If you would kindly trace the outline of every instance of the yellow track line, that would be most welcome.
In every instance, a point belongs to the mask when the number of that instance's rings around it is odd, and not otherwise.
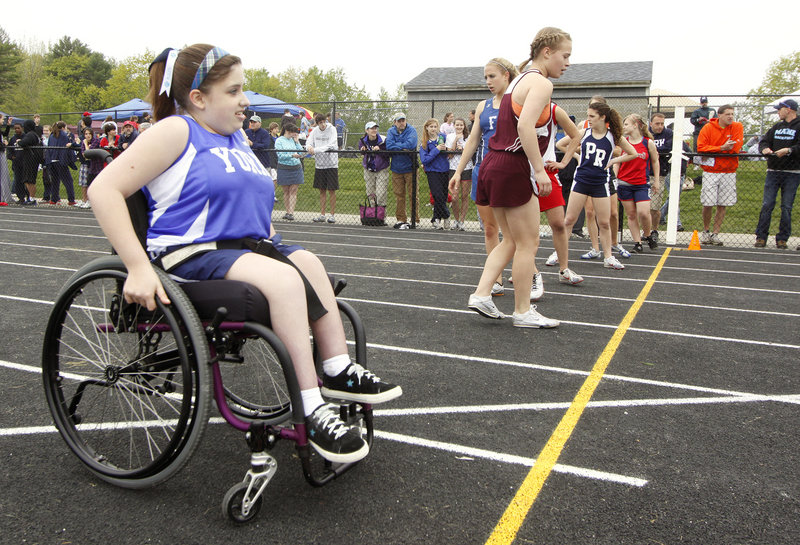
[[[632,305],[603,351],[565,414],[537,458],[534,464],[486,543],[490,545],[507,545],[513,542],[521,526],[558,459],[563,448],[573,432],[584,410],[600,381],[623,338],[649,293],[666,261],[671,249],[667,248],[636,300]]]

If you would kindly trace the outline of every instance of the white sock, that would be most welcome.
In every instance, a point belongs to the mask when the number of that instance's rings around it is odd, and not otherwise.
[[[324,360],[322,363],[324,373],[329,376],[334,377],[338,375],[347,368],[347,367],[351,362],[349,354],[343,354]]]
[[[315,387],[307,390],[301,390],[301,394],[304,408],[304,415],[308,416],[321,405],[325,403],[323,399],[319,388]]]

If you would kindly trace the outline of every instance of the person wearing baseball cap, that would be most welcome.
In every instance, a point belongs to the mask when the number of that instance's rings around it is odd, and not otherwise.
[[[791,224],[793,203],[800,183],[800,120],[797,115],[798,103],[793,99],[784,99],[776,105],[779,120],[759,141],[759,150],[767,159],[767,169],[765,179],[762,206],[756,231],[755,247],[764,248],[767,242],[772,214],[777,198],[778,189],[781,193],[781,214],[778,231],[775,237],[776,247],[780,249],[786,249],[788,240],[791,235]]]
[[[419,187],[417,186],[416,195],[412,195],[413,165],[412,154],[416,152],[418,137],[416,129],[407,122],[405,113],[398,112],[393,115],[393,125],[389,128],[386,138],[386,149],[390,151],[405,152],[392,155],[391,166],[393,191],[396,199],[396,222],[393,227],[397,229],[409,229],[408,216],[406,210],[406,197],[412,198],[416,204],[414,216],[415,223],[419,222]]]
[[[798,108],[798,104],[795,100],[791,99],[787,99],[779,102],[776,106],[776,110],[780,112],[780,109],[785,107],[792,111],[797,112]]]
[[[708,108],[708,99],[705,95],[699,98],[701,106],[691,113],[690,121],[694,127],[694,151],[697,152],[697,140],[700,132],[704,125],[708,123],[710,119],[716,117],[716,111],[712,108]]]
[[[379,126],[375,121],[370,121],[365,124],[365,133],[358,143],[358,149],[364,153],[362,164],[364,171],[365,188],[367,196],[375,196],[375,205],[385,207],[387,199],[389,175],[389,155],[369,152],[382,151],[386,149],[386,141],[378,132]]]
[[[244,131],[247,137],[252,150],[264,167],[269,169],[271,165],[269,150],[274,147],[274,140],[268,131],[262,128],[262,121],[260,116],[256,115],[252,115],[249,119],[249,127]]]

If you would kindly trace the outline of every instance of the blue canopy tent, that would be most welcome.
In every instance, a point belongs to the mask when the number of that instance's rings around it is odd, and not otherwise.
[[[0,112],[4,117],[3,123],[1,126],[5,126],[11,124],[18,124],[16,123],[22,124],[26,120],[31,118],[14,117],[10,122],[9,118],[9,114],[1,111]]]
[[[284,110],[288,109],[292,115],[297,115],[301,114],[305,115],[305,109],[292,105],[281,100],[248,90],[244,92],[250,101],[250,105],[247,109],[259,113],[265,113],[279,116],[283,114]]]
[[[151,105],[139,98],[135,98],[122,104],[93,113],[91,115],[92,120],[103,120],[110,114],[115,120],[129,117],[133,115],[141,116],[151,111]]]

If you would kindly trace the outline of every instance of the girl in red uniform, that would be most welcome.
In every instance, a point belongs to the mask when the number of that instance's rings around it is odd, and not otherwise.
[[[538,32],[531,46],[530,57],[521,68],[531,63],[531,68],[514,79],[501,100],[496,132],[489,142],[490,152],[483,161],[479,173],[476,204],[490,206],[501,228],[503,239],[487,258],[481,279],[475,292],[469,296],[468,307],[486,317],[499,319],[505,317],[494,304],[491,297],[492,286],[508,262],[513,259],[512,274],[516,279],[513,325],[517,327],[556,327],[560,322],[541,316],[530,302],[530,292],[534,271],[534,257],[538,248],[539,234],[539,195],[546,197],[552,191],[552,183],[547,173],[537,139],[537,127],[546,124],[551,115],[550,106],[553,85],[547,78],[559,78],[569,65],[572,46],[571,37],[559,28],[547,27]]]
[[[623,120],[623,135],[634,148],[637,154],[636,159],[616,165],[618,184],[617,191],[619,199],[622,203],[627,216],[629,229],[634,240],[634,252],[639,253],[643,252],[642,239],[647,241],[650,249],[657,249],[657,241],[649,235],[651,228],[649,186],[648,182],[651,171],[653,175],[653,192],[657,192],[659,188],[659,166],[658,153],[651,134],[646,123],[639,114],[631,114]]]

